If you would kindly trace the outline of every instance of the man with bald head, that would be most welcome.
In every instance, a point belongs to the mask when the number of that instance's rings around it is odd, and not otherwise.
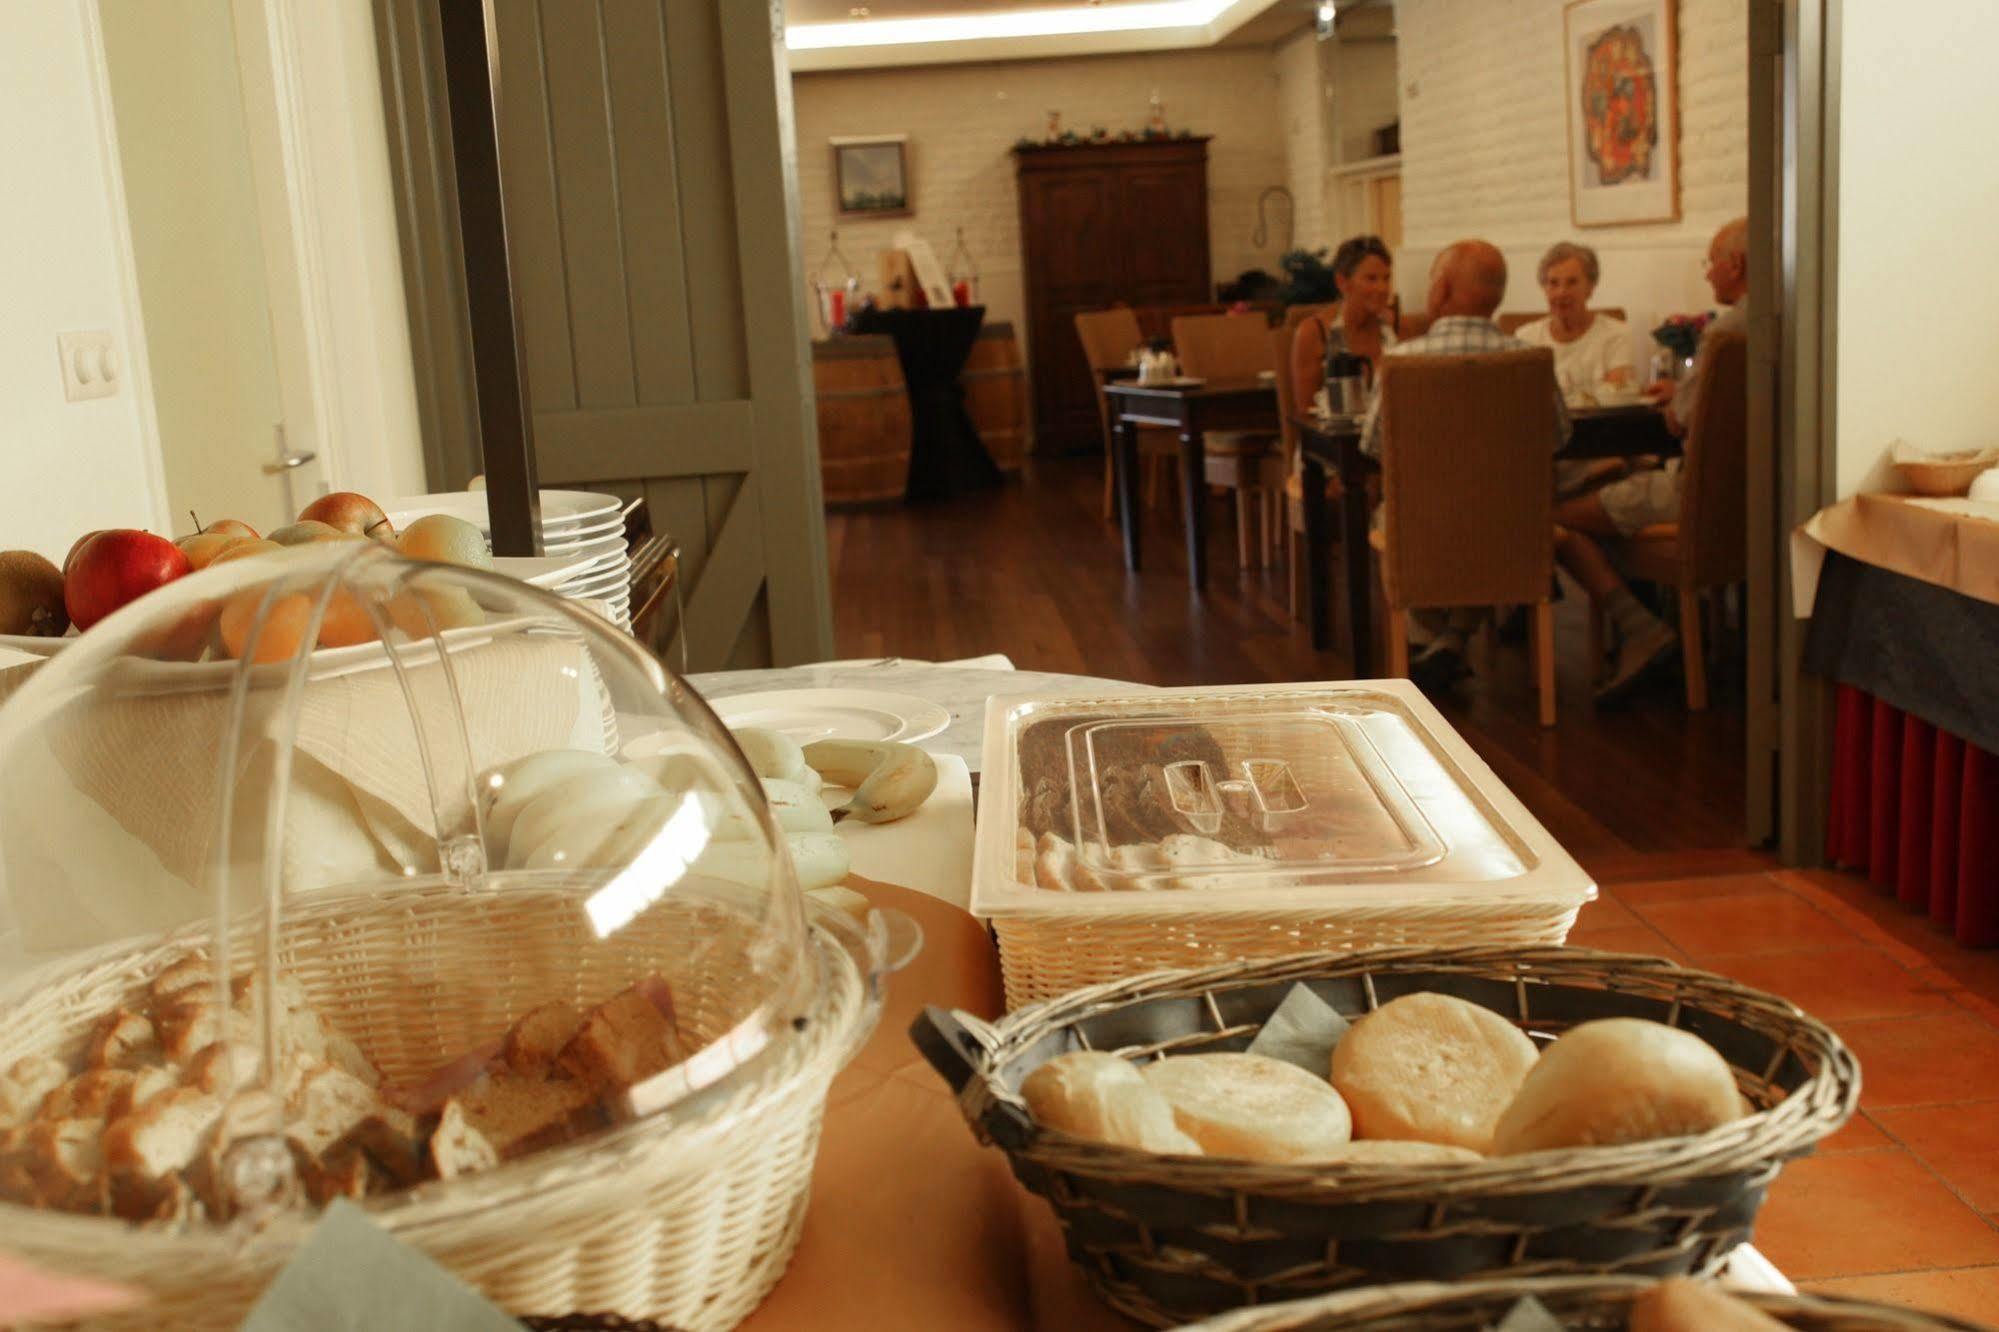
[[[1662,468],[1639,471],[1589,494],[1564,501],[1557,507],[1557,556],[1564,568],[1583,586],[1618,631],[1620,652],[1595,696],[1600,704],[1615,703],[1630,695],[1648,676],[1669,666],[1679,653],[1678,634],[1637,601],[1597,540],[1629,535],[1652,525],[1680,520],[1681,459],[1673,458]],[[1664,411],[1667,427],[1682,436],[1693,417],[1710,346],[1706,332],[1747,332],[1745,295],[1748,287],[1748,219],[1738,218],[1722,226],[1712,238],[1704,264],[1705,277],[1721,312],[1706,326],[1693,369],[1676,385],[1655,385],[1651,396],[1669,402]]]
[[[1504,299],[1508,270],[1502,253],[1488,242],[1474,239],[1457,242],[1440,253],[1432,265],[1426,307],[1432,323],[1423,335],[1388,348],[1383,356],[1460,355],[1526,349],[1530,345],[1501,331],[1491,317]],[[1410,678],[1427,690],[1443,689],[1470,673],[1465,654],[1467,640],[1490,613],[1482,610],[1412,611],[1410,621],[1427,639],[1411,657]],[[1569,432],[1569,418],[1550,359],[1548,381],[1558,429],[1548,442],[1551,455],[1563,445]],[[1376,394],[1364,423],[1360,442],[1363,452],[1378,457],[1383,443],[1380,394]]]
[[[1469,354],[1524,349],[1530,345],[1501,331],[1492,318],[1504,298],[1507,282],[1507,265],[1501,252],[1488,242],[1473,239],[1457,242],[1440,253],[1432,264],[1426,308],[1432,322],[1424,334],[1386,349],[1384,356]],[[1361,447],[1370,456],[1379,456],[1381,441],[1380,399],[1377,393],[1364,423]],[[1566,407],[1551,374],[1551,394],[1557,405],[1560,437],[1550,441],[1551,452],[1560,447],[1569,430]]]

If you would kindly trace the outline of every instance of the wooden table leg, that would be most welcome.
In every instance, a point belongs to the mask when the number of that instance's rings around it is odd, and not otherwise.
[[[1190,420],[1183,426],[1180,435],[1182,474],[1182,493],[1190,588],[1198,595],[1204,594],[1207,570],[1206,549],[1206,495],[1204,438],[1196,423]]]
[[[1141,470],[1138,441],[1138,426],[1121,416],[1115,420],[1113,460],[1126,567],[1132,573],[1141,569],[1142,524],[1139,493],[1139,475]]]
[[[1326,500],[1326,471],[1318,459],[1300,451],[1304,548],[1302,558],[1308,622],[1314,650],[1328,650],[1332,644],[1330,590],[1327,571],[1328,515]]]
[[[1342,440],[1341,447],[1343,546],[1349,619],[1351,666],[1356,678],[1368,678],[1375,673],[1370,577],[1369,516],[1366,489],[1366,470],[1360,456],[1358,440]]]

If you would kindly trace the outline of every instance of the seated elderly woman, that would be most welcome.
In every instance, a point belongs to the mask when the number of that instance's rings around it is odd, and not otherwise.
[[[1546,296],[1550,315],[1520,327],[1515,335],[1530,345],[1551,347],[1555,355],[1556,377],[1565,397],[1594,396],[1606,385],[1628,385],[1635,382],[1629,329],[1625,323],[1587,308],[1601,273],[1596,253],[1589,247],[1561,241],[1549,249],[1538,264],[1538,280]]]
[[[1299,323],[1292,345],[1293,382],[1302,402],[1308,403],[1326,377],[1326,365],[1335,354],[1361,355],[1370,363],[1370,375],[1386,349],[1395,345],[1396,337],[1390,312],[1394,296],[1391,255],[1384,242],[1375,235],[1353,237],[1339,245],[1331,264],[1340,302],[1334,309]]]

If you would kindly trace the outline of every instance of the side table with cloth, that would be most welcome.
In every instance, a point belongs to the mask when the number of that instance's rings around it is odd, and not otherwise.
[[[914,502],[1002,484],[1003,474],[984,446],[967,409],[959,375],[970,354],[985,313],[983,306],[943,309],[865,310],[848,325],[854,333],[887,334],[894,340],[910,403],[912,422],[911,458],[905,499]]]
[[[1820,512],[1793,538],[1794,609],[1812,615],[1804,666],[1838,684],[1827,855],[1834,863],[1855,868],[1914,910],[1924,911],[1967,946],[1999,946],[1999,678],[1991,667],[1999,658],[1999,505],[1864,494]]]

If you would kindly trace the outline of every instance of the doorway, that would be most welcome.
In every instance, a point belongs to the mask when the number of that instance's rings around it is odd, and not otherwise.
[[[264,531],[286,522],[316,492],[321,470],[315,457],[288,468],[280,463],[285,397],[274,333],[269,263],[245,90],[246,37],[232,4],[160,5],[147,0],[99,0],[108,86],[112,102],[165,477],[176,532],[231,517]]]

